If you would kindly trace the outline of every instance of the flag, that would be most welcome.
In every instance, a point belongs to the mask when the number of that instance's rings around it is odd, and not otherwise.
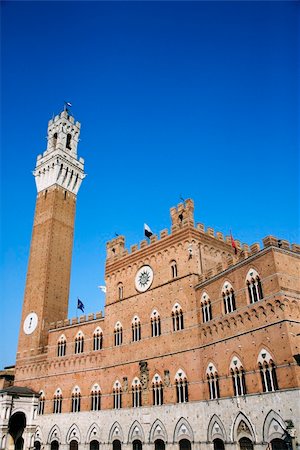
[[[77,304],[77,309],[80,309],[84,314],[84,305],[83,303],[79,298]]]
[[[147,238],[150,238],[153,234],[153,233],[150,228],[145,222],[144,224],[144,233]]]
[[[234,249],[235,254],[237,254],[237,247],[233,237],[230,231],[231,244]]]
[[[72,104],[69,102],[65,102],[68,107],[72,107]]]

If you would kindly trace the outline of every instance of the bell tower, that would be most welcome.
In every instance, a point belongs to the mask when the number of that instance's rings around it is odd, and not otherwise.
[[[67,319],[70,276],[73,240],[76,197],[84,176],[84,159],[77,157],[77,148],[80,131],[80,122],[75,122],[69,111],[65,110],[48,122],[47,148],[43,154],[38,156],[34,173],[38,195],[37,196],[29,260],[18,345],[17,362],[27,357],[43,353],[47,340],[47,334],[50,322]]]

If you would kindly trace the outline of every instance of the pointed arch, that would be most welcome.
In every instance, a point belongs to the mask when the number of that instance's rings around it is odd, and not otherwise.
[[[82,331],[80,330],[79,330],[76,335],[75,338],[75,348],[74,350],[75,354],[82,353],[83,353],[84,349],[84,335]]]
[[[219,381],[218,374],[217,370],[215,366],[212,362],[210,362],[207,367],[206,372],[206,376],[208,384],[209,392],[209,396],[210,400],[216,399],[220,398],[220,394]]]
[[[210,321],[212,318],[212,314],[211,301],[209,296],[205,290],[202,294],[201,299],[201,304],[202,318],[202,322],[204,323]]]
[[[274,439],[282,439],[283,434],[285,433],[286,427],[285,423],[281,416],[273,410],[270,410],[265,419],[263,426],[263,441],[266,442],[270,442]]]
[[[122,443],[124,440],[124,436],[122,428],[119,423],[120,422],[114,422],[114,423],[111,428],[109,434],[109,443],[111,443],[116,439],[121,441]]]
[[[74,423],[69,429],[67,433],[66,440],[67,444],[68,444],[72,441],[70,440],[75,440],[78,442],[82,441],[81,440],[80,436],[80,432],[78,426]]]
[[[238,356],[234,355],[231,360],[230,366],[229,370],[232,378],[234,395],[237,396],[244,395],[247,393],[246,388],[245,373],[242,362]]]
[[[176,425],[174,430],[173,441],[178,443],[180,439],[186,439],[191,441],[192,443],[194,440],[194,434],[191,426],[187,420],[185,418],[181,417],[178,421]]]
[[[187,377],[185,373],[182,369],[179,369],[176,373],[175,377],[174,377],[176,388],[176,395],[177,403],[184,403],[188,402],[188,382]]]
[[[153,424],[152,424],[149,435],[149,443],[152,443],[156,441],[154,440],[160,439],[164,441],[166,443],[168,440],[167,432],[165,427],[162,422],[158,419],[157,418]]]
[[[229,281],[225,281],[222,287],[222,293],[223,301],[224,313],[227,314],[232,312],[237,309],[236,308],[235,293],[232,285]]]
[[[98,425],[94,422],[89,428],[88,433],[87,431],[86,443],[90,443],[93,440],[98,440],[100,443],[100,429]]]
[[[42,430],[40,426],[38,425],[35,431],[34,439],[35,441],[44,442],[44,439]]]
[[[132,443],[135,440],[140,440],[141,442],[145,442],[144,432],[142,427],[140,423],[136,420],[135,420],[131,426],[129,430],[128,437],[128,442]]]
[[[183,329],[184,328],[184,324],[183,313],[181,305],[177,302],[176,302],[173,307],[172,310],[172,317],[173,327],[173,331],[179,331]]]
[[[50,430],[49,434],[48,435],[48,439],[47,443],[50,444],[51,444],[51,442],[55,440],[61,443],[61,433],[59,428],[58,425],[55,424]]]
[[[232,430],[232,439],[235,443],[236,442],[243,437],[250,438],[254,443],[256,439],[255,436],[254,428],[253,426],[247,417],[241,412],[239,412],[235,419],[233,423]]]
[[[139,317],[137,316],[139,315],[135,315],[132,320],[132,341],[135,342],[140,341],[141,339],[141,322]]]
[[[101,350],[103,345],[103,332],[100,326],[99,326],[94,330],[93,335],[93,349],[94,351]]]
[[[225,428],[222,421],[221,420],[215,413],[211,418],[208,427],[208,431],[207,438],[208,442],[212,442],[215,439],[220,439],[226,442],[227,440]]]
[[[150,318],[151,322],[151,331],[152,337],[156,337],[161,335],[161,321],[159,313],[156,309],[154,309],[151,314]]]
[[[161,378],[159,374],[157,373],[153,376],[152,381],[152,386],[153,404],[154,406],[158,406],[163,404],[163,383]]]
[[[257,360],[260,373],[263,392],[268,392],[275,391],[279,389],[278,384],[276,372],[276,366],[274,361],[270,353],[263,347],[260,352]]]
[[[254,268],[250,268],[250,269],[247,274],[246,279],[246,283],[248,291],[248,295],[250,304],[251,304],[263,299],[263,293],[260,275],[258,273]]]

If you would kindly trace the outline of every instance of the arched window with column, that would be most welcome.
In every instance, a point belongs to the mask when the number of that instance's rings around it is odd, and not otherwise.
[[[101,392],[100,388],[98,384],[94,384],[91,391],[91,411],[97,411],[101,410]]]
[[[103,333],[101,328],[99,327],[97,327],[94,332],[93,335],[93,350],[96,351],[101,350],[103,345]]]
[[[205,323],[211,320],[212,320],[212,310],[210,298],[206,292],[202,293],[201,302],[202,319],[203,323]]]
[[[132,321],[132,341],[135,342],[140,341],[141,339],[141,325],[140,320],[138,316],[134,316],[134,317]]]
[[[238,357],[234,356],[232,359],[230,366],[230,371],[232,379],[233,384],[234,396],[238,396],[245,395],[246,393],[246,387],[245,374],[243,366],[241,362]]]
[[[53,412],[54,414],[58,414],[62,412],[62,402],[63,398],[61,389],[59,388],[57,389],[56,390],[53,399]]]
[[[62,357],[66,355],[66,338],[64,334],[62,335],[61,335],[57,343],[57,355],[58,357]]]
[[[81,397],[80,388],[77,386],[75,386],[72,391],[71,400],[71,412],[73,413],[80,412],[81,404]]]
[[[177,303],[173,306],[172,313],[173,331],[180,331],[180,330],[184,329],[183,313],[182,310],[181,306]]]
[[[187,378],[185,372],[181,369],[179,369],[176,374],[175,376],[176,394],[176,399],[177,403],[184,403],[188,402],[188,383]]]
[[[155,374],[152,380],[153,398],[153,405],[155,406],[159,406],[163,404],[163,385],[161,377],[157,374]]]
[[[251,268],[248,273],[246,279],[246,283],[248,291],[249,299],[250,303],[254,303],[258,301],[263,299],[263,293],[261,281],[260,277],[258,273],[255,269]]]
[[[224,309],[224,313],[227,314],[232,312],[237,309],[236,308],[235,294],[232,285],[227,281],[226,281],[223,286],[222,291],[223,303]]]
[[[118,298],[119,300],[123,300],[124,296],[124,287],[122,282],[119,282],[117,287],[118,293]]]
[[[156,337],[161,335],[161,323],[160,316],[157,310],[153,310],[152,314],[151,315],[151,329],[152,337]]]
[[[178,274],[177,264],[175,260],[172,260],[171,263],[171,278],[173,279],[177,278]]]
[[[122,345],[123,337],[123,335],[122,324],[118,321],[115,326],[114,331],[114,344],[115,346],[119,346]]]
[[[277,378],[276,369],[275,363],[274,363],[273,359],[268,351],[263,348],[259,354],[258,362],[260,373],[263,392],[270,392],[275,391],[279,389]]]
[[[114,405],[114,409],[121,409],[122,407],[122,390],[120,382],[117,380],[116,380],[113,387],[113,393]]]
[[[44,414],[45,404],[45,395],[44,391],[40,391],[40,396],[38,402],[38,415],[42,415]]]
[[[206,372],[209,390],[209,397],[211,400],[220,398],[219,384],[219,380],[218,375],[216,368],[213,363],[209,363]]]
[[[75,338],[75,354],[78,354],[83,353],[84,349],[84,336],[82,332],[80,331],[79,330]]]
[[[135,377],[132,383],[132,406],[135,407],[141,407],[142,405],[142,388],[140,380],[136,377]]]

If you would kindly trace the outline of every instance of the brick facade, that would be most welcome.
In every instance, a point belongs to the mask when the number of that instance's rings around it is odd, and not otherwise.
[[[237,253],[231,244],[231,238],[194,222],[194,204],[191,198],[171,209],[171,232],[165,231],[126,250],[124,236],[119,236],[108,243],[105,277],[107,291],[104,316],[100,313],[68,319],[67,312],[76,194],[55,184],[38,194],[20,333],[14,385],[27,387],[43,394],[43,413],[36,416],[36,428],[32,441],[53,449],[51,442],[57,441],[62,448],[67,448],[72,440],[76,440],[81,448],[89,448],[91,441],[97,440],[102,448],[112,448],[112,442],[117,438],[127,450],[135,439],[150,449],[161,438],[170,449],[179,444],[181,449],[196,448],[219,449],[218,445],[245,448],[245,437],[250,445],[265,449],[270,442],[274,450],[288,450],[283,437],[295,448],[299,433],[299,367],[296,362],[299,357],[299,246],[270,236],[264,239],[264,247],[243,245],[236,241]],[[150,266],[153,271],[153,281],[145,292],[138,292],[134,281],[137,273],[142,266]],[[38,327],[29,335],[24,334],[23,323],[28,314],[34,312],[39,316]],[[96,384],[101,392],[101,410],[91,411],[91,396]],[[156,378],[163,393],[162,405],[154,405],[153,391]],[[114,409],[116,381],[121,389],[122,409]],[[53,414],[54,396],[58,391],[62,397],[61,413]],[[140,385],[140,407],[133,407],[133,392]],[[80,394],[80,411],[71,413],[75,395]],[[138,323],[138,341],[133,340],[133,326]],[[101,345],[94,343],[95,331],[101,338]],[[152,324],[159,316],[159,326]]]

